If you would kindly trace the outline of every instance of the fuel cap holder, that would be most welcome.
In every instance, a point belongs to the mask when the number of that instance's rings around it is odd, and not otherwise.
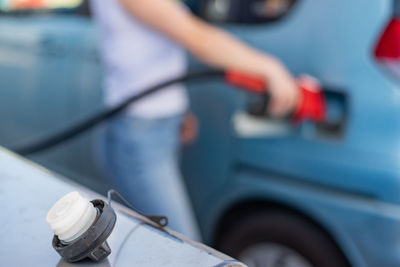
[[[82,260],[88,258],[96,262],[102,261],[110,255],[111,249],[106,241],[110,234],[111,234],[116,223],[116,214],[112,208],[102,200],[98,199],[90,201],[98,211],[96,218],[93,223],[88,229],[88,230],[75,240],[70,243],[63,243],[55,234],[52,243],[54,249],[59,253],[62,258],[68,262],[77,262]]]

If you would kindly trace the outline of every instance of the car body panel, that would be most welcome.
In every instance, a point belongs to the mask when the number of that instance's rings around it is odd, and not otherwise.
[[[22,17],[0,16],[0,74],[1,86],[8,90],[0,90],[0,119],[3,125],[8,125],[0,133],[2,144],[10,147],[29,143],[61,130],[72,123],[102,108],[102,71],[99,56],[97,51],[96,32],[90,19],[75,15],[59,14],[50,14],[45,16],[33,15]],[[93,183],[93,177],[102,182],[102,172],[97,169],[92,156],[93,148],[97,146],[95,131],[81,136],[64,146],[51,150],[48,154],[35,156],[34,160],[68,176],[75,177],[82,183],[104,193],[104,183]]]
[[[306,73],[316,77],[324,86],[345,94],[349,104],[345,131],[343,136],[332,138],[321,134],[313,123],[287,127],[287,131],[281,134],[262,134],[252,137],[242,135],[237,131],[233,119],[238,111],[246,111],[248,96],[243,93],[228,92],[231,88],[215,83],[191,85],[192,108],[200,119],[200,137],[194,145],[186,149],[184,156],[184,171],[205,238],[210,242],[215,238],[216,230],[224,215],[237,205],[251,201],[275,203],[297,211],[323,227],[336,242],[353,266],[395,266],[399,265],[397,235],[400,223],[398,216],[399,192],[399,107],[399,83],[381,68],[372,56],[373,47],[392,14],[392,1],[309,1],[298,1],[291,13],[280,22],[259,27],[227,26],[230,31],[260,49],[273,54],[283,61],[295,75]],[[389,245],[381,249],[376,240]]]
[[[0,182],[1,186],[0,207],[4,215],[1,223],[2,229],[0,236],[0,257],[4,266],[24,266],[28,263],[33,266],[76,266],[61,259],[52,246],[52,233],[45,219],[47,212],[58,199],[69,192],[77,190],[90,199],[98,199],[103,197],[79,185],[73,183],[14,155],[0,148]],[[78,266],[203,266],[224,266],[239,267],[243,265],[224,255],[200,244],[190,241],[179,235],[172,232],[165,232],[144,223],[138,214],[113,202],[112,206],[116,209],[117,221],[114,229],[107,241],[111,248],[112,252],[108,259],[99,264],[86,261]]]

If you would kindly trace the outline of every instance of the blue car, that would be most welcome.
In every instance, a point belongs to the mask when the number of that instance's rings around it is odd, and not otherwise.
[[[317,78],[326,92],[328,112],[334,122],[317,124],[310,122],[299,125],[253,115],[252,110],[259,100],[246,93],[236,91],[221,82],[214,81],[190,83],[188,87],[192,100],[192,108],[199,118],[201,126],[198,141],[184,150],[183,171],[205,242],[252,266],[277,266],[354,267],[400,266],[400,170],[399,166],[400,128],[400,97],[397,47],[400,7],[397,0],[353,1],[323,0],[267,0],[275,10],[269,13],[260,8],[260,1],[211,0],[195,5],[199,14],[221,25],[245,41],[280,58],[296,76],[305,72]],[[101,82],[102,72],[96,48],[96,30],[84,8],[58,8],[53,10],[10,11],[5,9],[0,15],[0,102],[0,144],[10,147],[26,144],[55,132],[79,119],[102,108]],[[100,192],[105,190],[101,171],[95,163],[96,140],[98,128],[70,142],[32,157],[47,167],[72,177]],[[192,61],[191,66],[196,69],[198,63]]]

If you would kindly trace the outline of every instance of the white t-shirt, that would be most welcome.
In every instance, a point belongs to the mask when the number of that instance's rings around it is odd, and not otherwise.
[[[139,22],[124,10],[117,0],[91,0],[92,11],[99,29],[100,47],[105,67],[105,103],[109,106],[114,106],[133,95],[148,87],[178,76],[186,72],[185,51],[178,45],[164,36]],[[128,109],[129,113],[136,116],[153,118],[171,116],[182,113],[187,109],[188,101],[183,85],[174,85],[169,88],[147,97],[137,102]]]

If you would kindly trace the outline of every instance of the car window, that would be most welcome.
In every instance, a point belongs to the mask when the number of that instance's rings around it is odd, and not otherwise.
[[[214,22],[234,23],[249,24],[270,22],[279,20],[287,15],[297,1],[295,0],[204,0],[200,2],[199,12],[198,10],[199,15],[207,20]]]
[[[0,0],[0,12],[3,14],[11,14],[43,12],[49,13],[54,12],[59,12],[68,11],[79,10],[81,6],[85,5],[87,1],[83,0]]]

